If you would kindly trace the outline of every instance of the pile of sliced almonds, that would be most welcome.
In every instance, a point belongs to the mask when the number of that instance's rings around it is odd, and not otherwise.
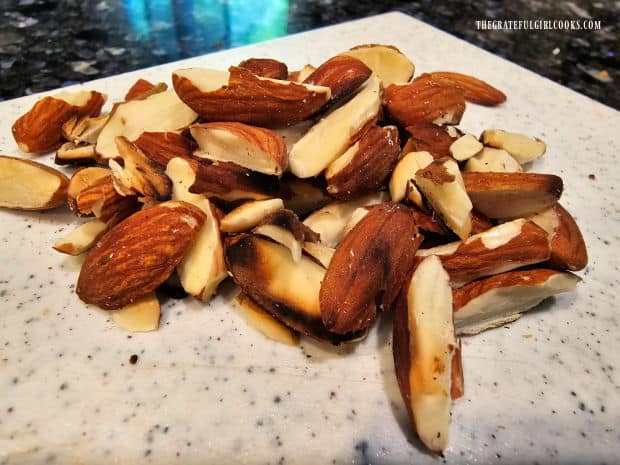
[[[271,59],[251,58],[225,71],[195,68],[174,71],[173,88],[139,79],[108,114],[99,114],[107,96],[95,91],[65,92],[41,99],[13,124],[13,134],[20,150],[38,155],[56,149],[56,164],[82,165],[68,179],[60,172],[25,158],[0,157],[0,207],[41,211],[66,204],[77,216],[91,218],[54,244],[57,251],[73,255],[86,254],[75,290],[82,301],[112,312],[114,321],[129,331],[157,330],[161,310],[157,293],[172,288],[208,302],[229,275],[242,290],[237,300],[249,322],[271,338],[289,344],[298,344],[298,333],[334,344],[362,339],[380,311],[394,311],[394,359],[399,387],[421,441],[437,453],[448,446],[451,400],[464,395],[459,336],[470,335],[511,322],[549,296],[574,289],[579,278],[570,272],[585,268],[588,255],[579,229],[571,215],[558,203],[564,185],[558,176],[523,171],[547,150],[543,141],[502,130],[485,130],[479,138],[457,129],[467,102],[493,106],[505,101],[504,93],[469,75],[436,71],[413,78],[414,64],[394,46],[362,45],[321,63],[290,73],[284,63]]]

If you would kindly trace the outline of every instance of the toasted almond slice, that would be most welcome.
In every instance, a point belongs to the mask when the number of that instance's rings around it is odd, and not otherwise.
[[[53,248],[59,252],[71,255],[79,255],[90,249],[108,229],[110,225],[107,223],[98,219],[93,219],[81,225],[62,238],[55,242]]]
[[[88,211],[79,211],[77,203],[77,198],[81,192],[90,187],[102,179],[111,176],[111,172],[109,169],[101,167],[84,167],[74,172],[70,180],[67,191],[67,202],[73,212],[79,215],[88,215],[92,214],[92,209],[89,208]]]
[[[186,158],[191,158],[195,145],[189,138],[175,132],[165,131],[167,132],[144,132],[133,142],[150,160],[165,168],[170,160],[177,157]]]
[[[291,126],[284,127],[278,128],[274,128],[273,131],[277,134],[283,139],[286,146],[287,155],[291,150],[294,145],[298,141],[307,133],[310,128],[315,122],[312,120],[306,120]]]
[[[143,201],[156,200],[164,200],[170,197],[171,190],[171,184],[170,180],[164,173],[158,164],[151,161],[136,145],[132,143],[126,138],[121,136],[116,138],[116,143],[119,155],[124,161],[123,167],[113,159],[108,162],[113,175],[115,188],[122,195],[133,195],[138,194],[142,196]]]
[[[225,201],[248,200],[246,199],[262,200],[272,198],[280,194],[280,187],[277,177],[258,173],[230,162],[217,162],[207,165],[191,160],[191,165],[196,174],[196,179],[189,192],[203,194],[209,198],[214,197]]]
[[[331,97],[333,101],[344,99],[354,93],[370,76],[372,72],[363,62],[356,58],[350,56],[340,55],[331,58],[322,64],[303,81],[305,84],[309,84],[329,87],[331,90]]]
[[[79,118],[76,116],[71,117],[70,119],[63,124],[62,129],[63,135],[67,141],[72,142],[75,144],[96,144],[99,135],[109,118],[109,114],[94,117],[86,116]]]
[[[221,220],[220,227],[221,231],[230,233],[246,231],[257,225],[262,220],[269,215],[285,207],[282,199],[275,198],[273,199],[250,201],[243,204],[230,212]]]
[[[343,233],[345,237],[364,217],[365,217],[369,211],[368,207],[360,207],[355,210],[349,219],[345,227]]]
[[[409,81],[413,75],[415,68],[413,63],[397,48],[391,45],[370,44],[356,46],[343,54],[359,59],[369,67],[381,80],[384,88],[394,83],[401,83]]]
[[[506,95],[502,92],[484,81],[469,75],[453,72],[432,72],[430,74],[433,79],[439,82],[455,86],[461,90],[466,100],[477,104],[489,106],[495,106],[506,101]]]
[[[223,122],[221,123],[206,123],[191,125],[190,130],[191,134],[198,144],[198,149],[194,152],[194,156],[215,161],[228,161],[260,173],[280,176],[288,164],[287,150],[283,139],[277,134],[271,130],[234,122]]]
[[[483,149],[483,145],[471,134],[465,134],[453,142],[450,146],[450,153],[455,160],[460,161],[468,160],[477,154]]]
[[[549,238],[551,249],[551,256],[549,262],[550,267],[562,270],[567,269],[573,271],[584,269],[588,262],[588,257],[586,245],[580,230],[572,215],[557,202],[555,205],[548,209],[529,218],[547,232]]]
[[[431,256],[424,259],[417,267],[397,304],[394,322],[393,351],[397,379],[404,402],[419,437],[426,447],[435,452],[440,452],[448,446],[449,435],[452,383],[452,365],[457,345],[452,318],[452,297],[448,275],[437,257]]]
[[[392,119],[402,127],[406,127],[421,123],[450,124],[459,124],[465,109],[465,101],[461,92],[453,87],[440,84],[432,79],[427,74],[423,74],[407,84],[393,84],[385,88],[383,99],[385,107]]]
[[[543,211],[556,203],[562,194],[563,183],[561,178],[552,174],[522,173],[467,172],[462,175],[466,191],[472,201],[474,208],[490,218],[510,219],[528,216]]]
[[[287,80],[299,83],[303,83],[307,77],[311,75],[316,69],[313,65],[307,64],[301,69],[296,71],[291,72],[290,71]]]
[[[181,158],[174,158],[167,164],[166,173],[172,182],[172,196],[173,200],[185,201],[199,208],[205,215],[205,221],[191,247],[176,267],[178,277],[183,288],[187,293],[204,301],[208,301],[215,293],[219,284],[228,276],[224,256],[223,245],[220,234],[219,221],[213,206],[204,195],[189,193],[189,187],[195,182],[195,174],[189,162]]]
[[[286,178],[282,181],[282,186],[284,191],[283,198],[285,207],[293,211],[299,215],[305,214],[319,209],[332,200],[332,198],[326,194],[324,190],[314,183],[309,180],[302,180],[292,177]]]
[[[484,147],[478,154],[468,159],[467,163],[465,164],[464,171],[471,172],[522,172],[523,169],[520,163],[506,151],[501,149],[496,149],[488,147]]]
[[[471,219],[472,203],[465,189],[458,165],[453,159],[443,159],[434,161],[425,167],[417,171],[415,175],[415,182],[417,186],[427,199],[433,208],[442,218],[448,227],[462,239],[466,239],[471,231]]]
[[[141,78],[136,81],[128,91],[125,96],[124,101],[135,100],[141,100],[146,98],[156,93],[162,92],[167,90],[167,85],[164,83],[151,84],[153,83]]]
[[[388,126],[382,127],[372,126],[365,131],[360,140],[350,147],[347,151],[328,166],[325,172],[325,177],[327,181],[327,191],[335,197],[344,200],[353,198],[376,191],[382,186],[397,162],[400,152],[398,130],[397,126]]]
[[[483,144],[492,147],[505,150],[511,154],[518,162],[522,164],[530,162],[543,155],[546,150],[546,145],[542,140],[535,138],[531,138],[525,135],[506,131],[493,129],[494,130],[486,130],[482,133],[481,138]]]
[[[111,112],[109,120],[101,132],[97,140],[96,151],[104,159],[111,159],[121,157],[115,141],[117,137],[122,136],[131,141],[136,139],[145,131],[173,131],[188,126],[197,118],[197,114],[181,101],[173,91],[169,91],[160,92],[140,100],[132,100],[116,104]]]
[[[534,223],[523,219],[517,219],[489,229],[481,233],[471,236],[465,241],[454,242],[428,249],[419,249],[415,255],[421,257],[432,255],[439,256],[445,269],[449,273],[453,287],[459,287],[476,279],[509,271],[525,266],[543,262],[549,259],[550,249],[546,232]]]
[[[318,241],[318,235],[302,223],[292,210],[280,209],[279,210],[267,216],[253,229],[253,233],[271,238],[272,240],[285,246],[290,250],[294,261],[298,263],[301,258],[302,248],[305,241]]]
[[[87,165],[94,164],[98,159],[94,144],[77,145],[72,142],[66,142],[60,146],[56,152],[54,162],[59,165],[65,165],[69,164],[74,165]]]
[[[544,269],[531,269],[519,271],[508,272],[470,283],[453,291],[454,311],[454,322],[457,334],[464,335],[473,335],[488,329],[498,327],[519,318],[522,313],[533,308],[545,299],[556,294],[569,291],[574,289],[581,278],[568,272]]]
[[[107,96],[95,91],[87,91],[69,92],[63,91],[52,96],[45,97],[37,101],[33,107],[16,121],[11,130],[20,150],[31,153],[44,153],[55,149],[61,145],[63,139],[62,126],[71,116],[95,116],[99,114]]]
[[[303,256],[299,262],[294,261],[289,250],[284,246],[255,235],[241,234],[227,239],[225,248],[228,267],[234,279],[244,292],[273,316],[291,328],[302,333],[319,340],[337,343],[357,338],[360,334],[342,336],[331,333],[325,328],[321,319],[319,300],[319,291],[325,275],[325,269],[310,258]]]
[[[417,122],[405,127],[406,131],[411,135],[408,142],[409,145],[407,151],[403,151],[404,154],[413,151],[425,151],[431,154],[435,158],[441,158],[451,156],[449,149],[452,143],[460,137],[461,133],[453,126],[441,126],[433,123],[425,122]]]
[[[178,70],[173,73],[172,77],[174,88],[180,98],[204,119],[210,121],[231,121],[260,126],[272,127],[292,125],[307,119],[317,112],[330,98],[331,92],[328,87],[300,84],[289,81],[266,78],[258,76],[246,69],[232,66],[227,72],[196,68]]]
[[[56,208],[65,204],[69,180],[65,175],[54,169],[40,163],[25,159],[5,156],[0,156],[0,207],[21,210],[44,210]]]
[[[81,189],[75,197],[74,206],[74,212],[80,216],[88,216],[93,215],[106,222],[113,217],[117,216],[119,220],[124,218],[135,212],[139,206],[138,201],[136,196],[122,196],[116,191],[110,169],[107,171],[107,175],[88,183],[89,185]]]
[[[413,182],[417,171],[429,165],[433,160],[432,154],[424,152],[412,152],[408,153],[402,157],[393,170],[389,184],[390,193],[392,201],[400,201],[407,198],[422,209],[423,207],[423,200],[417,188]]]
[[[324,245],[319,242],[310,242],[306,241],[303,245],[303,251],[309,256],[326,269],[327,269],[335,251],[335,249]]]
[[[133,332],[145,332],[154,331],[159,328],[160,312],[160,305],[156,293],[152,292],[120,309],[111,312],[113,321],[122,329]]]
[[[281,80],[286,80],[289,74],[287,65],[284,63],[274,59],[266,58],[250,58],[239,63],[239,67],[247,69],[257,76]]]
[[[311,229],[320,235],[320,241],[323,245],[335,248],[340,242],[344,236],[344,230],[351,216],[356,209],[360,207],[374,205],[389,200],[388,194],[384,192],[378,192],[353,200],[332,202],[308,216],[303,223]]]
[[[382,308],[389,308],[398,295],[402,286],[406,281],[415,259],[415,252],[422,240],[408,208],[400,204],[390,202],[374,206],[349,233],[338,246],[328,268],[320,290],[321,315],[326,328],[339,334],[345,334],[366,329],[376,316],[376,300],[382,290],[381,302]]]
[[[272,316],[249,297],[242,292],[240,292],[235,299],[242,314],[245,320],[253,327],[270,339],[291,346],[299,346],[299,337],[296,332],[291,329]]]
[[[309,130],[292,148],[289,157],[290,172],[301,178],[306,178],[316,176],[347,149],[359,136],[360,131],[370,122],[376,119],[381,107],[381,90],[379,78],[372,77],[366,83],[358,94],[345,104],[330,113],[313,126]]]

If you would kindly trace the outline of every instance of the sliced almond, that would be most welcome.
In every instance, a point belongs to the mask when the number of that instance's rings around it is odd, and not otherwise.
[[[483,144],[492,147],[505,150],[511,154],[518,162],[522,164],[530,162],[543,155],[546,151],[546,145],[542,140],[517,133],[493,129],[484,131],[481,136],[481,140]]]
[[[291,81],[299,83],[303,83],[307,77],[311,75],[316,69],[313,65],[307,64],[301,69],[296,71],[290,72],[287,79]]]
[[[199,208],[205,215],[205,221],[202,227],[190,248],[176,267],[177,275],[184,290],[189,294],[204,301],[208,301],[215,293],[219,284],[228,276],[224,256],[223,245],[220,234],[219,220],[212,204],[203,195],[190,193],[189,188],[195,181],[195,172],[187,161],[182,158],[173,158],[167,165],[166,174],[172,181],[172,199],[187,202]]]
[[[109,224],[98,219],[93,219],[79,226],[68,234],[54,243],[53,248],[59,252],[71,255],[79,255],[90,249],[109,228]]]
[[[107,97],[106,95],[95,91],[87,91],[69,92],[63,91],[52,96],[45,97],[37,101],[29,111],[16,120],[12,127],[12,132],[18,146],[21,151],[32,153],[43,153],[51,151],[60,146],[63,140],[62,125],[72,117],[94,116],[98,115]]]
[[[283,208],[284,204],[282,200],[278,198],[273,199],[259,200],[247,202],[236,208],[222,218],[220,225],[221,231],[230,233],[246,231],[254,227],[269,215]]]
[[[509,271],[525,266],[543,262],[549,259],[550,249],[546,232],[534,223],[523,219],[517,219],[489,229],[481,233],[471,236],[466,240],[447,244],[428,249],[419,249],[416,254],[419,258],[430,255],[437,255],[441,260],[444,267],[449,274],[453,287],[459,287],[476,279]]]
[[[101,167],[85,167],[74,172],[70,180],[67,191],[67,201],[72,211],[79,215],[88,215],[92,214],[92,209],[90,208],[86,211],[79,211],[77,203],[77,198],[81,192],[90,187],[102,179],[111,176],[111,172],[109,169]]]
[[[66,200],[69,179],[59,171],[37,162],[25,159],[4,156],[0,156],[0,207],[19,210],[44,210],[56,208],[64,204]]]
[[[483,149],[483,145],[471,134],[465,134],[453,142],[450,146],[450,153],[455,160],[460,161],[468,160],[477,154]]]
[[[291,346],[299,346],[299,337],[296,332],[292,330],[271,315],[245,294],[242,291],[235,299],[242,314],[245,320],[253,327],[270,339]]]
[[[484,147],[479,153],[467,160],[467,163],[465,164],[464,171],[473,172],[522,172],[523,169],[520,163],[506,151],[501,149],[496,149],[488,147]]]
[[[356,46],[343,54],[359,59],[369,67],[379,78],[382,82],[384,88],[394,83],[401,83],[409,81],[413,75],[415,68],[413,63],[397,48],[391,45],[370,44]]]
[[[264,238],[254,235],[242,234],[226,239],[226,260],[233,278],[245,293],[273,316],[291,328],[316,339],[336,343],[357,338],[360,334],[341,336],[330,332],[325,328],[321,319],[319,300],[319,291],[325,275],[325,269],[310,258],[303,256],[299,262],[294,261],[288,248]]]
[[[442,452],[448,446],[451,415],[452,367],[457,346],[452,317],[452,297],[448,275],[437,257],[431,256],[424,259],[417,267],[397,304],[394,321],[393,350],[396,374],[401,393],[411,419],[415,426],[417,434],[426,447],[435,452]]]
[[[181,99],[207,121],[231,121],[260,126],[273,127],[291,125],[307,119],[317,112],[331,98],[331,92],[328,87],[300,84],[289,81],[260,77],[246,69],[233,66],[226,72],[197,68],[184,69],[175,71],[172,76],[174,88]]]
[[[74,116],[64,123],[62,127],[63,135],[67,141],[72,142],[75,144],[96,144],[99,135],[109,118],[109,114],[108,114],[95,117],[87,116],[79,118],[78,116]]]
[[[434,161],[425,167],[417,171],[415,175],[415,183],[434,209],[442,218],[448,227],[462,239],[466,239],[471,231],[471,219],[472,203],[465,189],[458,165],[453,159],[443,159]]]
[[[154,331],[159,328],[160,314],[160,305],[156,293],[152,292],[120,309],[111,312],[112,318],[116,325],[122,329],[132,332],[145,332]]]
[[[143,132],[133,143],[152,161],[165,168],[170,160],[176,157],[187,158],[191,157],[195,148],[195,143],[188,138],[175,132],[165,131],[167,132]]]
[[[266,58],[250,58],[239,63],[239,67],[247,69],[257,76],[281,80],[286,80],[289,74],[287,65],[284,63],[274,59]]]
[[[409,147],[402,153],[407,153],[413,151],[425,151],[431,154],[435,158],[451,157],[450,147],[461,135],[459,131],[452,126],[442,126],[429,122],[416,122],[404,128],[411,136],[408,141]]]
[[[556,294],[573,290],[581,279],[571,273],[545,269],[532,269],[519,271],[508,272],[473,282],[453,291],[454,309],[454,322],[457,334],[470,335],[477,334],[485,330],[501,326],[519,318],[522,313],[533,308],[545,299]]]
[[[141,100],[146,98],[156,93],[162,92],[168,89],[165,83],[161,83],[154,84],[144,79],[141,78],[136,81],[128,91],[125,96],[124,101],[135,100]]]
[[[584,239],[578,226],[571,214],[558,203],[548,209],[529,218],[533,222],[542,228],[547,232],[549,238],[551,249],[551,255],[548,266],[562,270],[567,269],[573,271],[584,269],[588,262],[588,257],[586,245]]]
[[[329,165],[325,171],[325,177],[327,181],[327,191],[334,197],[345,200],[361,196],[376,191],[382,186],[397,162],[400,152],[398,130],[396,126],[388,126],[382,127],[372,126],[364,132],[361,138],[344,153]]]
[[[368,207],[361,207],[356,209],[350,217],[345,227],[343,233],[345,237],[364,217],[365,217],[369,211]]]
[[[190,127],[191,134],[198,145],[198,149],[194,152],[194,156],[215,161],[228,161],[260,173],[280,176],[287,166],[288,160],[286,146],[283,139],[277,134],[271,130],[234,122],[223,122],[221,123],[207,123],[197,124]]]
[[[294,145],[298,141],[307,133],[310,128],[315,122],[312,120],[306,120],[291,126],[284,127],[278,128],[274,128],[273,131],[277,134],[283,139],[286,146],[287,154],[289,153]]]
[[[145,131],[172,131],[189,126],[197,117],[196,113],[181,101],[173,90],[153,94],[146,98],[139,100],[132,100],[116,104],[111,112],[109,120],[101,132],[97,140],[96,151],[104,159],[111,159],[121,157],[115,141],[117,137],[123,136],[131,141],[137,139]]]
[[[347,149],[356,139],[361,130],[370,122],[376,119],[381,107],[381,89],[379,79],[375,77],[369,79],[359,93],[345,104],[330,113],[313,126],[309,130],[292,148],[289,157],[289,164],[291,172],[301,179],[316,176]]]
[[[98,156],[95,150],[95,146],[93,144],[77,145],[72,142],[66,142],[60,146],[56,152],[54,162],[59,165],[88,165],[96,163],[98,160]]]
[[[466,190],[476,210],[491,218],[509,219],[523,217],[538,213],[554,205],[561,196],[563,189],[563,183],[561,178],[552,174],[522,173],[467,172],[462,175]]]
[[[327,269],[336,249],[326,246],[319,242],[304,242],[303,247],[303,251],[310,257],[326,269]]]
[[[429,165],[433,160],[432,154],[424,152],[412,152],[408,153],[401,158],[396,165],[392,173],[389,184],[389,188],[392,201],[400,201],[407,198],[419,207],[423,209],[423,199],[417,188],[413,182],[417,171]]]
[[[340,242],[344,236],[344,230],[352,215],[357,208],[381,203],[389,199],[388,193],[383,192],[378,192],[353,200],[332,202],[308,216],[303,222],[307,226],[320,235],[320,242],[326,246],[335,248]]]
[[[126,138],[121,136],[116,138],[116,143],[119,154],[124,163],[122,167],[115,159],[108,162],[113,174],[115,189],[122,195],[139,195],[143,201],[156,200],[164,200],[170,197],[171,191],[171,184],[170,180],[164,173],[158,164],[151,161],[136,145],[132,143]]]
[[[281,209],[265,217],[253,230],[253,233],[267,237],[287,247],[291,252],[294,261],[298,263],[301,258],[303,245],[305,241],[317,242],[319,236],[302,223],[292,210]]]
[[[299,215],[305,214],[319,209],[332,200],[332,198],[326,194],[324,190],[311,180],[302,180],[292,177],[286,178],[282,181],[283,192],[283,199],[285,207],[293,211]]]
[[[322,318],[326,328],[341,335],[367,329],[376,314],[376,300],[382,290],[381,303],[383,308],[388,308],[396,298],[410,271],[415,259],[415,252],[422,240],[408,208],[400,204],[392,203],[385,203],[373,207],[349,233],[338,246],[328,268],[320,289],[320,304]]]
[[[140,207],[136,196],[123,196],[118,193],[114,186],[114,181],[110,171],[107,170],[109,174],[100,178],[91,181],[88,186],[81,189],[75,197],[74,203],[69,202],[75,213],[81,216],[87,216],[94,215],[99,219],[106,222],[113,217],[118,217],[119,220],[128,216],[134,212]]]

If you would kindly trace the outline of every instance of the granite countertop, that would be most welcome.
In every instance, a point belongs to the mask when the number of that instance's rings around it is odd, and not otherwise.
[[[437,3],[431,0],[413,1],[292,0],[236,1],[200,0],[153,1],[145,0],[0,0],[0,100],[9,99],[45,90],[229,48],[393,10],[404,12],[617,109],[620,108],[620,93],[614,91],[620,78],[617,54],[618,35],[617,20],[620,9],[618,2],[585,0],[565,1],[517,0],[513,2],[451,0]],[[542,30],[477,30],[475,20],[495,19],[589,19],[601,20],[601,29],[592,31]],[[256,15],[255,10],[260,3],[261,15]]]

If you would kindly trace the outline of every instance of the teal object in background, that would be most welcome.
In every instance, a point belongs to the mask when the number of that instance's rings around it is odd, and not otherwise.
[[[139,38],[150,42],[152,55],[175,59],[199,55],[217,50],[245,45],[287,35],[289,0],[123,0],[127,22],[131,29]]]

